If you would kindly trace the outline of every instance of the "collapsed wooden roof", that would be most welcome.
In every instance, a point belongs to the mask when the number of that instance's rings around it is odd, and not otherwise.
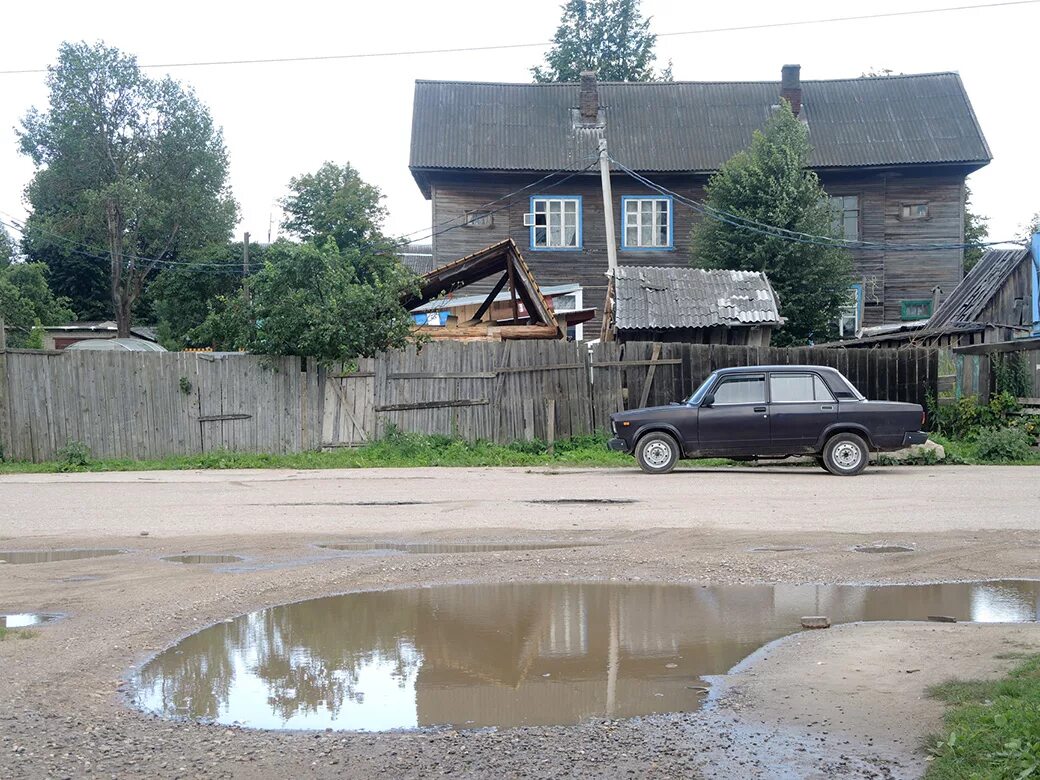
[[[447,338],[483,337],[490,338],[534,338],[555,339],[561,337],[561,330],[557,319],[513,240],[506,239],[453,262],[434,269],[419,278],[419,293],[404,298],[402,303],[409,311],[461,288],[489,278],[499,277],[491,291],[469,321],[453,328],[420,328],[423,332],[432,333]],[[513,325],[499,325],[482,320],[501,291],[507,288],[513,303]],[[526,308],[526,315],[519,314],[519,302]]]

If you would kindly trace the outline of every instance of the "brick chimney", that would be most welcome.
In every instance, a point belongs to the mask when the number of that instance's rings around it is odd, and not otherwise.
[[[780,97],[789,101],[795,117],[799,116],[802,105],[802,92],[800,80],[800,65],[796,64],[787,64],[782,67],[782,76]]]
[[[596,71],[583,71],[581,75],[581,83],[579,101],[579,110],[580,120],[582,124],[594,125],[598,123],[599,107],[600,107]]]

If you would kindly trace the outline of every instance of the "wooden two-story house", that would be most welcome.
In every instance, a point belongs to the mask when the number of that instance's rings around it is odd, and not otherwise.
[[[945,73],[801,82],[798,65],[787,65],[779,82],[711,82],[602,83],[588,76],[581,84],[514,84],[419,80],[415,87],[410,166],[415,181],[432,204],[434,263],[446,263],[511,236],[541,284],[582,284],[585,306],[602,307],[606,290],[607,257],[600,175],[596,162],[600,140],[606,138],[611,157],[650,180],[687,198],[703,201],[708,178],[734,154],[744,149],[784,98],[807,126],[813,150],[810,162],[830,197],[837,230],[848,239],[904,246],[853,252],[855,304],[843,319],[843,331],[851,337],[860,326],[928,318],[938,289],[950,293],[963,278],[961,249],[927,250],[907,245],[962,243],[966,176],[988,163],[992,157],[958,74]],[[615,237],[620,265],[679,266],[690,263],[690,234],[698,213],[680,202],[643,185],[615,166],[611,175]]]

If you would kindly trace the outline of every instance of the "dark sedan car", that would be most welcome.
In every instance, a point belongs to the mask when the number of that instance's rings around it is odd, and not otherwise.
[[[659,474],[670,472],[680,458],[725,457],[741,460],[809,455],[834,475],[849,476],[860,473],[867,464],[870,451],[890,451],[927,441],[927,434],[921,431],[925,418],[921,405],[910,403],[867,401],[837,369],[818,366],[756,366],[718,370],[710,375],[686,402],[613,414],[611,420],[613,434],[608,447],[634,455],[645,472]]]

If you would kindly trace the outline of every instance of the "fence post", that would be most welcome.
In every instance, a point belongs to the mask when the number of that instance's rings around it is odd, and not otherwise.
[[[547,451],[550,456],[554,455],[555,425],[556,399],[551,398],[546,398],[546,429]]]
[[[13,442],[10,432],[10,415],[8,397],[8,379],[5,320],[0,315],[0,460],[13,456]]]

